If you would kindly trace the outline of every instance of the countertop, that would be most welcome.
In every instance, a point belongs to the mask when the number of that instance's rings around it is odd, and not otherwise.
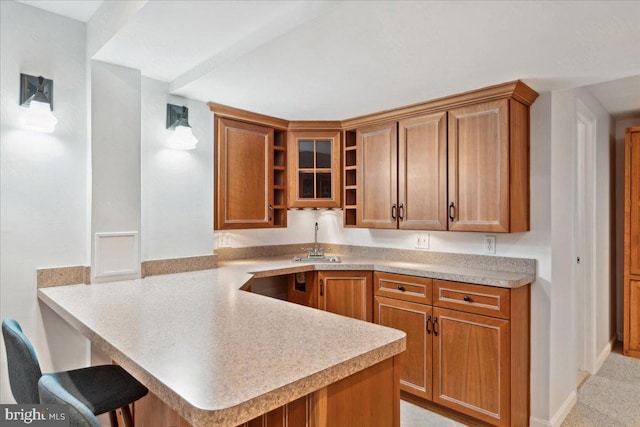
[[[344,256],[339,264],[292,263],[289,256],[221,262],[218,269],[150,277],[143,279],[88,285],[81,284],[38,289],[38,297],[115,361],[125,368],[195,427],[212,424],[236,425],[312,392],[402,352],[406,346],[404,332],[239,290],[253,278],[313,270],[374,270],[505,287],[517,287],[533,282],[534,275],[457,267],[359,258]]]

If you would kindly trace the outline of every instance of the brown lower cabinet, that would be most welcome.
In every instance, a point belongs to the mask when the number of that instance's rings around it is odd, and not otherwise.
[[[492,425],[501,426],[527,426],[529,416],[529,285],[514,289],[508,289],[376,272],[374,276],[374,321],[379,324],[402,330],[407,334],[407,350],[400,355],[400,389],[426,402],[432,402]]]
[[[318,301],[318,308],[322,310],[327,311],[357,319],[373,322],[373,301],[372,272],[368,271],[317,271]]]
[[[350,427],[357,426],[380,427],[400,427],[400,390],[398,386],[399,364],[397,356],[385,360],[271,411],[239,425],[238,427]],[[188,422],[150,391],[147,396],[134,403],[134,418],[136,427],[192,427]]]

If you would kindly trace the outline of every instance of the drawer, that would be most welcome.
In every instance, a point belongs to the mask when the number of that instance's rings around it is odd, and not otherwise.
[[[448,281],[438,280],[433,280],[433,305],[439,307],[448,308],[461,311],[480,314],[505,319],[509,319],[510,315],[510,289]]]
[[[404,275],[380,272],[374,272],[374,294],[381,296],[385,296],[406,301],[421,303],[426,304],[431,304],[432,300],[432,279],[413,276]]]

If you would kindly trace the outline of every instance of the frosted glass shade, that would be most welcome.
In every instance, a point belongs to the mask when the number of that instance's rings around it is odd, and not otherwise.
[[[195,149],[198,141],[193,134],[190,127],[182,126],[178,126],[174,129],[173,133],[169,139],[169,144],[174,148],[180,149],[187,150]]]
[[[49,104],[32,100],[26,113],[24,119],[24,128],[35,131],[45,133],[49,133],[53,132],[58,121],[51,111]]]

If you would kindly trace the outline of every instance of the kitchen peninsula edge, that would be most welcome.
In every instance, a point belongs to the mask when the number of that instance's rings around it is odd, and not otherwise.
[[[38,290],[39,299],[87,337],[101,350],[143,382],[155,394],[193,425],[237,425],[398,355],[406,347],[404,333],[375,325],[245,292],[238,292],[255,278],[315,270],[349,270],[366,269],[513,288],[532,283],[534,273],[520,273],[345,256],[340,264],[294,264],[288,256],[222,261],[218,269],[151,277],[142,279],[93,285],[73,285]]]

